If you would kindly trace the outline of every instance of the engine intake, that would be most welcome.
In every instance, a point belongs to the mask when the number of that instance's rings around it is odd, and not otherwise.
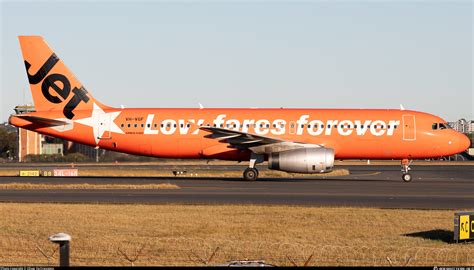
[[[331,171],[334,165],[334,149],[322,147],[320,148],[303,148],[274,153],[269,154],[268,165],[269,169],[299,173],[322,173]]]

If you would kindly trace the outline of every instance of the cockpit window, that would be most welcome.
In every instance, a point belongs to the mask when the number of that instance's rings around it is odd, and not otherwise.
[[[432,129],[434,130],[438,130],[439,128],[439,130],[451,128],[446,124],[448,123],[434,123],[432,125]]]

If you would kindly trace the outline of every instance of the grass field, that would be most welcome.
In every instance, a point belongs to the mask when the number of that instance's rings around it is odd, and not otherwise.
[[[155,189],[179,189],[180,187],[174,184],[169,183],[153,184],[90,184],[86,183],[78,184],[49,184],[27,183],[8,183],[6,184],[0,184],[0,190],[21,190],[44,189],[50,190],[61,189],[91,189],[95,190],[108,189],[142,189],[146,190]]]
[[[107,168],[79,168],[78,175],[82,177],[175,177],[172,170],[161,170],[142,168],[132,168],[125,170],[119,170]],[[265,171],[261,171],[259,177],[262,178],[273,178],[277,177],[292,178],[305,178],[341,176],[349,175],[349,171],[346,169],[336,169],[330,172],[321,174],[310,174],[288,173],[280,171],[275,171],[271,170]],[[235,178],[241,178],[243,171],[239,170],[224,170],[200,169],[198,170],[190,170],[184,175],[179,175],[176,177],[185,177],[189,178],[204,177]],[[0,176],[19,176],[19,170],[11,169],[0,169]]]
[[[395,210],[364,208],[332,208],[285,206],[211,205],[116,205],[94,204],[31,204],[1,203],[0,208],[0,265],[56,265],[58,260],[57,251],[49,262],[47,258],[57,248],[47,241],[47,237],[57,232],[66,232],[72,236],[71,249],[71,265],[131,265],[126,256],[133,260],[138,255],[134,265],[213,265],[241,259],[259,259],[274,265],[303,265],[312,254],[309,265],[394,265],[474,265],[474,244],[452,244],[453,211],[443,210]]]

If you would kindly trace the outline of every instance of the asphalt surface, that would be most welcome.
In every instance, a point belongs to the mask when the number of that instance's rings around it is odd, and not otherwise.
[[[129,184],[169,183],[178,185],[181,189],[173,190],[12,190],[0,190],[0,202],[36,202],[141,203],[161,204],[172,203],[199,204],[245,204],[335,206],[429,209],[474,209],[474,166],[412,166],[413,181],[409,183],[402,182],[399,166],[372,166],[339,166],[350,170],[351,174],[347,176],[307,179],[260,179],[254,182],[245,182],[240,179],[208,178],[87,178],[0,177],[0,184],[9,183],[52,183],[56,184],[75,183],[110,184],[116,183]],[[226,169],[246,168],[243,166],[155,166],[145,168],[168,169]]]

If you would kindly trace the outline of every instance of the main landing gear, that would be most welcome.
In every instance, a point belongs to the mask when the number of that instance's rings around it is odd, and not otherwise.
[[[257,169],[255,167],[256,164],[261,163],[264,161],[264,157],[265,156],[252,153],[251,156],[249,164],[249,168],[245,169],[244,173],[243,171],[243,176],[244,180],[250,181],[254,181],[257,180],[259,173]]]
[[[403,174],[402,175],[402,180],[406,182],[410,182],[412,181],[412,177],[410,173],[408,172],[411,170],[410,166],[412,162],[412,160],[404,159],[401,162],[402,169],[401,170]]]
[[[243,174],[243,178],[248,181],[253,181],[257,180],[259,172],[258,171],[256,168],[252,168],[248,167],[250,168],[246,168]]]

